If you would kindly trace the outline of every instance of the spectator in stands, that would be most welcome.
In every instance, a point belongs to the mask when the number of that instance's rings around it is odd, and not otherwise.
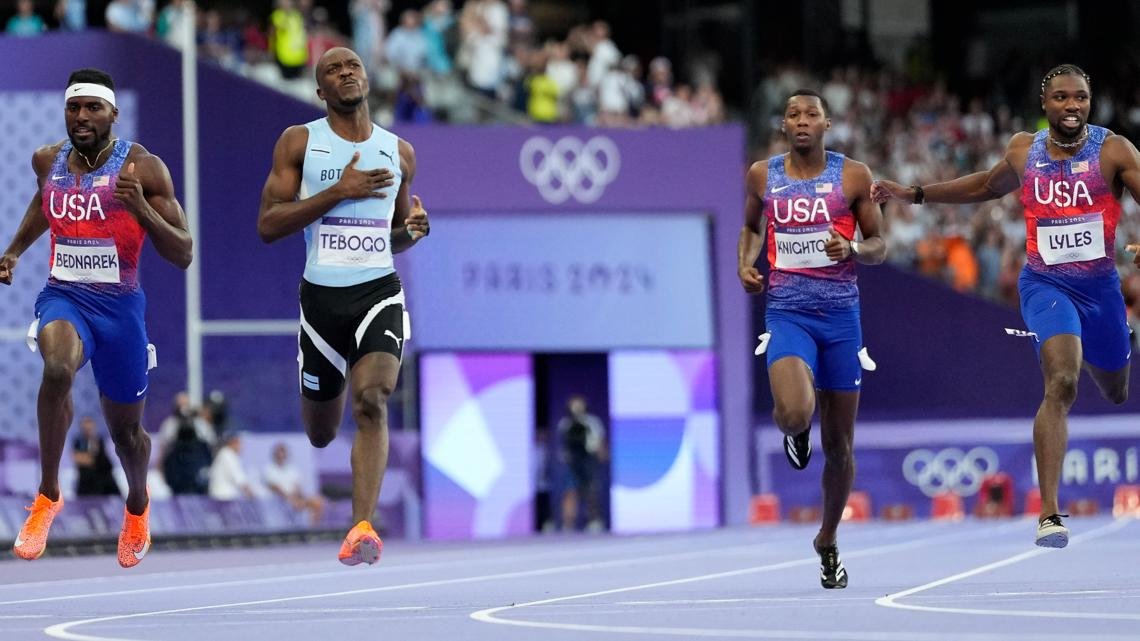
[[[182,0],[172,0],[159,12],[156,22],[156,35],[167,44],[175,48],[181,48],[184,37],[183,29],[187,26],[185,11],[186,3]]]
[[[302,488],[300,474],[296,467],[289,460],[289,452],[287,446],[283,443],[278,443],[273,447],[272,458],[263,469],[261,477],[266,488],[289,503],[295,510],[308,512],[313,526],[319,525],[325,508],[325,500],[319,496],[307,496]]]
[[[457,37],[456,33],[457,27],[450,0],[434,0],[427,5],[424,12],[422,29],[426,46],[426,61],[428,69],[434,74],[450,74],[453,69],[452,54],[454,41]]]
[[[216,437],[212,426],[191,406],[189,396],[183,391],[175,396],[172,414],[161,424],[158,436],[159,459],[166,482],[174,494],[205,494],[208,487],[208,472],[213,456],[212,452]]]
[[[113,0],[107,6],[105,12],[105,19],[108,30],[131,33],[144,34],[151,28],[154,16],[154,0]]]
[[[561,113],[559,98],[559,88],[557,84],[547,73],[548,68],[545,50],[535,50],[530,53],[530,69],[525,81],[527,115],[535,122],[543,124],[552,124],[561,121]]]
[[[309,29],[309,59],[316,61],[326,52],[334,48],[348,46],[348,39],[340,33],[330,21],[328,10],[324,7],[315,7],[312,12],[312,25]]]
[[[409,71],[402,71],[400,75],[400,80],[397,91],[394,108],[394,118],[396,122],[421,124],[431,122],[433,118],[425,98],[423,85],[418,75]]]
[[[385,16],[390,7],[390,0],[353,0],[350,5],[350,14],[352,26],[353,48],[359,55],[370,77],[378,74],[383,60],[384,41],[387,30]]]
[[[205,59],[210,60],[228,69],[237,70],[241,63],[241,35],[237,30],[224,25],[221,13],[216,8],[205,11],[202,27],[197,31],[197,41],[200,56]]]
[[[608,458],[604,425],[596,415],[589,413],[586,398],[577,394],[570,397],[567,406],[568,413],[559,422],[558,431],[561,447],[561,458],[567,469],[567,485],[562,495],[561,514],[562,529],[567,531],[577,529],[580,502],[585,503],[587,514],[587,530],[594,532],[604,530],[599,493],[602,489],[597,486],[598,467]]]
[[[271,53],[280,70],[282,77],[287,80],[295,80],[302,77],[308,62],[308,42],[304,16],[298,8],[294,0],[276,0],[276,9],[271,13],[269,39]]]
[[[497,88],[502,78],[502,70],[507,37],[508,20],[509,16],[507,8],[500,0],[469,0],[464,6],[460,21],[460,26],[462,42],[460,54],[467,72],[467,82],[475,89],[490,98],[495,98]]]
[[[411,9],[407,9],[401,13],[399,25],[389,33],[384,48],[387,59],[394,66],[395,70],[402,73],[407,72],[417,76],[425,70],[427,65],[427,41],[421,28],[421,17],[419,12]]]
[[[113,475],[113,465],[106,452],[104,440],[93,417],[84,415],[79,421],[80,433],[73,442],[72,451],[72,458],[77,470],[76,496],[120,495],[120,489]]]
[[[8,35],[19,37],[31,37],[38,36],[46,30],[46,26],[43,20],[35,11],[32,0],[17,0],[17,13],[8,19],[5,30]]]
[[[87,27],[87,19],[86,15],[87,5],[86,0],[58,0],[55,6],[55,10],[54,14],[60,25],[61,29],[72,31],[84,31]]]
[[[209,467],[208,478],[208,493],[211,499],[229,501],[241,498],[252,498],[253,494],[240,455],[242,440],[242,433],[232,430],[223,436],[222,445],[215,454],[213,462]]]
[[[588,75],[591,86],[597,87],[604,77],[614,66],[619,65],[622,57],[621,53],[611,38],[610,26],[606,21],[598,20],[593,23],[586,34],[586,44],[589,49]]]

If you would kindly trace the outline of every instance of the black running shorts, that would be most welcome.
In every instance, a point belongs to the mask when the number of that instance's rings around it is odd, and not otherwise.
[[[298,356],[300,389],[303,397],[317,401],[334,400],[343,390],[348,371],[364,355],[375,352],[386,352],[401,360],[404,341],[410,334],[401,282],[394,273],[378,279],[347,287],[319,286],[302,279],[299,291],[301,313]]]

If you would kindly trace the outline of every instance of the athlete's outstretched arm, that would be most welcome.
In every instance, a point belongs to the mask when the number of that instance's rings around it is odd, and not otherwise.
[[[394,175],[387,169],[358,170],[355,166],[359,159],[358,151],[343,169],[337,183],[307,198],[297,199],[301,187],[303,163],[308,139],[308,129],[302,125],[286,128],[277,142],[273,154],[273,166],[264,186],[258,215],[258,232],[264,242],[269,243],[299,231],[321,217],[344,199],[386,198],[386,194],[378,191],[393,184]]]
[[[1112,135],[1106,140],[1102,150],[1102,155],[1106,156],[1118,168],[1116,176],[1119,182],[1129,193],[1136,202],[1140,203],[1140,153],[1132,142],[1123,136],[1119,135]],[[1129,244],[1128,249],[1134,252],[1133,261],[1136,266],[1140,268],[1140,245],[1134,244]],[[1135,242],[1140,241],[1140,239],[1126,239]]]
[[[767,183],[767,165],[763,162],[756,162],[749,169],[745,180],[746,198],[744,212],[744,224],[740,232],[738,243],[738,276],[746,292],[752,294],[763,293],[765,285],[763,277],[756,266],[763,244],[762,232],[766,224],[763,213],[763,200],[761,195]]]
[[[1027,149],[1032,140],[1032,134],[1020,133],[1012,137],[1003,158],[989,170],[975,173],[949,181],[920,186],[924,193],[924,202],[957,204],[962,203],[974,203],[1000,198],[1018,188],[1020,184],[1020,176],[1015,166],[1024,164]],[[889,180],[879,180],[872,183],[871,196],[875,203],[883,203],[893,198],[905,202],[915,202],[916,187],[907,187]]]
[[[855,196],[850,206],[864,238],[858,242],[858,252],[853,250],[854,239],[846,239],[833,231],[833,241],[829,241],[828,254],[833,260],[841,260],[850,255],[854,255],[855,260],[864,264],[881,264],[886,258],[886,243],[881,234],[882,214],[879,204],[873,202],[870,196],[872,177],[870,170],[865,164],[849,160],[844,166],[844,183],[849,183],[851,192]],[[839,247],[832,248],[833,243]]]
[[[116,181],[115,196],[132,214],[147,233],[159,254],[168,261],[182,269],[186,269],[193,260],[193,241],[189,233],[184,212],[176,197],[172,180],[166,164],[158,157],[137,145],[125,162]]]
[[[391,234],[391,238],[393,253],[399,253],[411,248],[419,239],[431,232],[427,215],[418,196],[410,196],[411,187],[416,171],[416,160],[413,146],[400,138],[399,143],[399,151],[403,176],[401,186],[396,197]]]
[[[48,220],[42,211],[42,187],[44,178],[58,149],[46,145],[35,152],[32,159],[32,166],[37,178],[37,189],[30,202],[23,218],[11,242],[0,257],[0,284],[11,285],[16,264],[23,252],[50,228]]]

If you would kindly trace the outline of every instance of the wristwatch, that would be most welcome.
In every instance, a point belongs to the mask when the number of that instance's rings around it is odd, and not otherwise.
[[[859,254],[859,242],[854,240],[850,241],[850,246],[851,254],[854,256]]]

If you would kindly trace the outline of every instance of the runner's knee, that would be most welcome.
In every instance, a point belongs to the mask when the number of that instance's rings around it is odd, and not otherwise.
[[[776,407],[773,412],[773,419],[780,430],[784,433],[790,435],[797,435],[810,427],[813,412],[811,407],[794,407],[777,403]]]
[[[42,381],[44,386],[60,389],[70,389],[76,373],[70,364],[60,361],[50,361],[45,361]]]
[[[386,415],[386,408],[388,399],[392,391],[392,386],[384,384],[378,384],[366,388],[357,393],[354,399],[354,412],[358,418],[363,417],[377,421],[382,420]]]
[[[1045,393],[1046,397],[1057,401],[1067,406],[1071,406],[1076,399],[1078,375],[1067,372],[1049,374],[1045,383]]]

